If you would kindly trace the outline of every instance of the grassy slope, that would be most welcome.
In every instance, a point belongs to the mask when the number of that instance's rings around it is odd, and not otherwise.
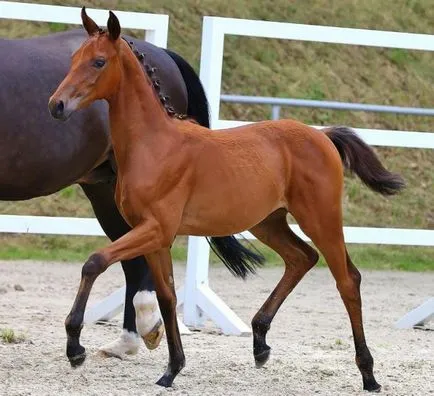
[[[248,38],[228,37],[225,44],[223,91],[228,93],[335,100],[409,106],[432,107],[434,100],[434,54],[425,52],[381,49]],[[169,0],[82,1],[70,0],[56,1],[43,0],[34,2],[122,9],[136,11],[169,13],[170,17],[169,46],[183,55],[197,68],[200,54],[201,15],[213,15],[304,23],[434,34],[434,9],[428,0],[399,0],[395,1],[353,0],[342,2],[319,0],[239,0],[235,2],[202,0],[186,0],[181,7],[179,1]],[[402,194],[392,199],[385,199],[368,191],[357,179],[347,177],[344,201],[345,224],[352,225],[434,228],[433,198],[434,194],[434,158],[430,150],[378,149],[379,154],[389,168],[402,174],[407,179],[408,189]],[[297,118],[307,123],[322,124],[345,124],[357,127],[428,131],[433,131],[433,118],[386,115],[372,113],[327,111],[287,108],[282,110],[282,116]],[[97,244],[105,243],[102,239],[36,237],[14,238],[3,236],[0,256],[54,256],[81,259]],[[1,213],[19,213],[82,216],[92,215],[90,207],[79,189],[72,187],[53,196],[20,203],[0,203]],[[62,25],[24,22],[0,21],[0,36],[27,37],[64,29]],[[269,117],[269,108],[261,106],[223,105],[222,110],[224,118],[257,120]],[[396,261],[398,252],[404,263],[409,252],[426,267],[434,268],[432,249],[380,248],[380,252],[387,255],[383,262]],[[369,264],[374,249],[354,247],[363,253],[361,260]]]

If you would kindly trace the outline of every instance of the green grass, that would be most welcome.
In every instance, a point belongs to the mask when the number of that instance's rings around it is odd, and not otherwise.
[[[50,22],[49,21],[48,25],[50,32],[55,33],[64,31],[68,29],[68,25],[67,24]]]
[[[386,55],[390,61],[397,65],[402,66],[406,65],[410,63],[411,63],[411,57],[409,51],[401,49],[392,49],[387,52],[386,51]]]
[[[14,260],[31,259],[45,261],[84,262],[91,253],[107,244],[109,239],[102,237],[69,237],[25,235],[26,236],[9,236],[0,238],[0,260]],[[434,271],[434,248],[371,245],[349,245],[349,251],[353,261],[359,268],[400,270],[409,271]],[[187,239],[179,236],[172,247],[172,256],[174,261],[186,262],[187,256]],[[266,266],[282,266],[283,262],[275,252],[254,240],[253,245],[266,257]],[[220,260],[213,254],[211,254],[211,263],[219,264]],[[321,257],[318,265],[325,266],[325,260]]]
[[[84,261],[94,251],[104,246],[108,243],[108,239],[104,237],[89,237],[30,235],[2,235],[0,238],[1,243],[0,250],[0,259],[5,260],[16,260],[29,259],[45,261]]]
[[[23,334],[16,334],[14,330],[9,328],[5,328],[7,329],[1,329],[0,332],[0,339],[5,343],[12,344],[25,342],[26,338]]]
[[[222,92],[251,95],[304,98],[423,107],[432,107],[434,102],[434,54],[430,52],[328,44],[229,36],[225,40]],[[202,21],[203,15],[210,15],[406,32],[434,34],[434,8],[429,0],[398,0],[394,1],[358,0],[341,1],[301,0],[237,0],[229,4],[226,0],[118,0],[36,0],[32,2],[162,13],[170,14],[169,47],[180,53],[198,70]],[[404,176],[408,188],[400,195],[387,199],[371,192],[354,177],[346,177],[343,204],[345,225],[434,229],[434,158],[432,150],[380,148],[376,150],[387,168]],[[319,125],[330,124],[341,124],[355,127],[423,131],[433,132],[433,118],[387,114],[291,108],[282,108],[281,116]],[[1,236],[0,258],[31,258],[82,261],[95,247],[105,243],[104,239],[65,237],[27,237]],[[82,191],[76,185],[53,195],[24,202],[0,202],[0,213],[69,216],[92,216],[92,210]],[[404,269],[432,269],[434,253],[432,249],[373,246],[355,246],[350,248],[359,266]],[[71,27],[63,24],[0,20],[0,37],[27,37],[60,31]],[[270,118],[269,106],[248,106],[237,104],[222,104],[221,118],[258,120]],[[185,248],[174,246],[177,257],[181,257]],[[143,32],[133,30],[132,34],[143,37]]]
[[[427,271],[434,271],[434,248],[424,247],[384,246],[386,245],[359,245],[353,244],[348,246],[349,253],[355,265],[360,268],[372,269],[391,270],[416,271],[420,272]],[[255,244],[266,258],[267,265],[283,265],[283,261],[274,251],[255,242]],[[321,255],[318,265],[322,267],[326,265],[324,258]]]

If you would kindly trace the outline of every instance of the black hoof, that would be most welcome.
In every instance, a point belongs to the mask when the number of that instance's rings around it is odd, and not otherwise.
[[[86,358],[86,353],[84,352],[81,354],[70,357],[68,357],[70,363],[73,368],[74,368],[78,367],[82,365]]]
[[[260,368],[264,366],[265,363],[269,360],[271,348],[267,346],[263,351],[259,353],[254,355],[255,360],[256,368]]]
[[[371,392],[378,393],[382,392],[381,391],[381,385],[376,382],[373,383],[368,385],[369,384],[365,384],[364,386],[364,390]]]
[[[173,377],[165,375],[164,375],[155,383],[158,385],[167,388],[171,387],[173,383]]]
[[[79,344],[72,347],[68,346],[67,349],[67,356],[72,367],[74,368],[80,366],[85,361],[86,357],[85,348]]]

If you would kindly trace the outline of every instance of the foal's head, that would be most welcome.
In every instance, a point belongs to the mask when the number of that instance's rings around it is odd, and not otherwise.
[[[121,44],[120,35],[121,28],[117,17],[110,11],[107,27],[107,31],[103,31],[86,13],[84,6],[81,13],[83,25],[87,32],[89,37],[73,55],[70,71],[52,96],[49,101],[49,110],[53,117],[65,120],[75,111],[85,107],[94,101],[100,99],[108,99],[115,93],[119,83],[121,74],[121,67],[119,53]]]

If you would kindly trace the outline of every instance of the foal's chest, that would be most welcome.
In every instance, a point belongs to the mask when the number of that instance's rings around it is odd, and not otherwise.
[[[115,194],[115,200],[118,208],[125,221],[132,227],[133,227],[142,222],[144,215],[149,210],[149,196],[148,198],[149,189],[137,182],[137,180],[129,180],[126,178],[118,177]]]

